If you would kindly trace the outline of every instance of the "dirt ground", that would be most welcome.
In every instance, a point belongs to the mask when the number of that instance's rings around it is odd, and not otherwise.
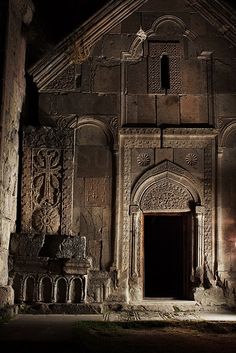
[[[212,323],[164,322],[153,322],[148,324],[146,323],[129,323],[127,327],[109,327],[105,327],[101,329],[97,323],[87,325],[87,331],[83,336],[82,331],[86,323],[78,323],[78,334],[80,335],[86,352],[135,353],[181,353],[185,352],[196,353],[217,353],[221,352],[228,353],[233,353],[236,349],[236,325],[232,324],[230,325],[223,323]]]
[[[236,349],[236,323],[212,322],[203,321],[199,322],[178,321],[144,322],[137,321],[133,322],[116,323],[112,322],[94,321],[98,318],[89,317],[90,321],[79,320],[78,316],[48,315],[37,316],[35,315],[21,315],[8,323],[1,325],[0,330],[0,342],[1,352],[16,353],[26,353],[30,352],[53,353],[96,353],[175,353],[234,353]]]

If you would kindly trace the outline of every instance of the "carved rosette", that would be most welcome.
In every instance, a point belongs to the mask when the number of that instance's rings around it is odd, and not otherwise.
[[[137,161],[138,165],[143,166],[141,167],[145,167],[149,165],[151,161],[150,155],[147,153],[140,153],[137,157]]]
[[[40,209],[35,210],[33,213],[32,217],[32,221],[33,229],[37,232],[41,234],[57,234],[60,226],[60,216],[57,209],[51,207],[46,205]]]
[[[198,158],[196,154],[192,153],[188,153],[185,157],[185,160],[188,165],[193,167],[194,166],[198,163]]]
[[[144,211],[151,211],[172,209],[179,210],[184,210],[189,209],[189,203],[192,199],[190,193],[184,188],[176,184],[169,181],[165,181],[156,185],[155,184],[148,188],[144,194],[141,200],[141,209]]]

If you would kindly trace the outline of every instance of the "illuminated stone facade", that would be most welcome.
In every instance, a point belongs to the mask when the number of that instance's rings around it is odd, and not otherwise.
[[[37,63],[29,72],[38,86],[40,127],[25,127],[22,142],[21,212],[21,231],[11,238],[12,279],[16,302],[108,303],[115,302],[138,304],[150,299],[195,300],[204,305],[235,304],[236,268],[236,188],[234,180],[236,169],[236,86],[235,82],[236,33],[228,16],[228,9],[221,5],[210,5],[205,1],[131,0],[113,2],[56,47],[54,51]],[[151,285],[148,281],[147,266],[151,266]],[[175,275],[180,277],[177,284],[170,285]],[[151,246],[148,241],[151,232],[155,235]],[[170,268],[176,267],[176,274]]]

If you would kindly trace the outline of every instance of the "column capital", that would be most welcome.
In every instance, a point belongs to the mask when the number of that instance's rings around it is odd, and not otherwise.
[[[205,213],[205,207],[203,206],[196,206],[195,211],[196,209],[196,214],[199,215],[204,215]]]

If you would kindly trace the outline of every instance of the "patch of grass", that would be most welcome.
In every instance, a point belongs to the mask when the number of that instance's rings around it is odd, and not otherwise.
[[[110,333],[115,332],[120,332],[130,330],[144,330],[157,329],[178,328],[190,330],[194,330],[198,331],[202,333],[221,333],[223,334],[228,333],[232,333],[236,332],[236,327],[235,323],[217,322],[193,321],[164,321],[126,321],[122,322],[98,321],[82,321],[78,322],[76,327],[80,331],[94,333],[101,333],[105,331]]]

